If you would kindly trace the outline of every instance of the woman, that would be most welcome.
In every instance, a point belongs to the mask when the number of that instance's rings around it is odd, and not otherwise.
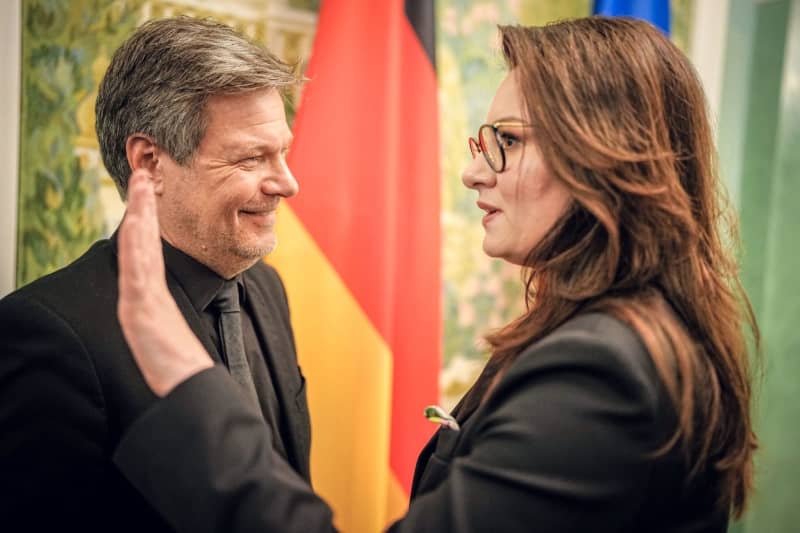
[[[462,176],[466,186],[478,192],[478,207],[484,210],[485,253],[524,266],[527,312],[488,338],[493,353],[481,377],[453,412],[461,430],[441,428],[420,455],[408,515],[393,525],[391,531],[726,531],[729,516],[742,514],[752,483],[752,455],[757,443],[751,427],[747,324],[758,348],[758,332],[732,256],[725,249],[719,225],[728,221],[720,204],[712,140],[701,88],[687,59],[658,31],[642,21],[593,17],[536,28],[500,27],[508,70],[476,139],[468,140],[474,159]],[[271,449],[269,427],[242,402],[221,401],[235,394],[223,368],[214,368],[177,313],[165,288],[151,283],[153,271],[163,280],[155,210],[146,176],[134,174],[128,215],[120,236],[120,322],[150,386],[164,399],[134,424],[117,450],[116,460],[122,471],[180,531],[330,531],[330,511]],[[190,451],[171,446],[189,436],[199,445]]]

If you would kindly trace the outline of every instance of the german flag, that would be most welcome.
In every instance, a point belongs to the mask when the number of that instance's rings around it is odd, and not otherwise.
[[[288,162],[300,185],[300,193],[281,208],[278,224],[280,244],[268,261],[277,267],[286,283],[301,365],[307,379],[312,425],[312,477],[315,490],[334,507],[336,526],[347,532],[376,532],[406,510],[415,457],[435,428],[423,418],[424,406],[438,402],[438,380],[441,356],[439,143],[434,44],[434,0],[324,0],[320,10],[316,37],[306,76],[310,79],[295,117],[293,145]]]

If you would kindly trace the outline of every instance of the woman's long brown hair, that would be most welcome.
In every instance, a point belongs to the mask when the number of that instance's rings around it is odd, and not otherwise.
[[[502,374],[526,346],[548,334],[581,311],[605,310],[633,327],[644,342],[675,405],[678,423],[673,437],[657,453],[682,445],[693,474],[714,467],[723,483],[720,505],[740,517],[752,486],[752,456],[757,444],[752,428],[750,350],[759,353],[759,333],[749,301],[740,283],[736,255],[729,249],[738,243],[736,224],[718,182],[715,151],[702,88],[688,59],[659,31],[645,22],[616,18],[592,17],[537,27],[501,26],[503,51],[509,68],[516,71],[535,139],[551,172],[567,186],[575,202],[528,256],[524,270],[527,310],[521,317],[487,337],[493,351],[487,376]]]

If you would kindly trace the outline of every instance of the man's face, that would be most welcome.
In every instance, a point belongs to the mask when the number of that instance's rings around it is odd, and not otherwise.
[[[162,188],[157,190],[159,214],[162,234],[167,241],[227,278],[245,270],[273,250],[278,241],[274,232],[275,211],[281,199],[297,194],[298,186],[287,166],[285,157],[292,140],[292,135],[286,121],[282,98],[275,89],[265,89],[242,94],[214,96],[207,103],[208,127],[194,158],[188,166],[181,166],[164,153],[160,153],[157,167],[161,174]]]

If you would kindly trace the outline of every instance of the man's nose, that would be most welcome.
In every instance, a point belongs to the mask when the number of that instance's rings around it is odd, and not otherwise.
[[[262,193],[269,195],[275,195],[288,198],[294,196],[299,190],[299,186],[287,164],[285,159],[281,158],[276,167],[267,178],[262,181]]]

